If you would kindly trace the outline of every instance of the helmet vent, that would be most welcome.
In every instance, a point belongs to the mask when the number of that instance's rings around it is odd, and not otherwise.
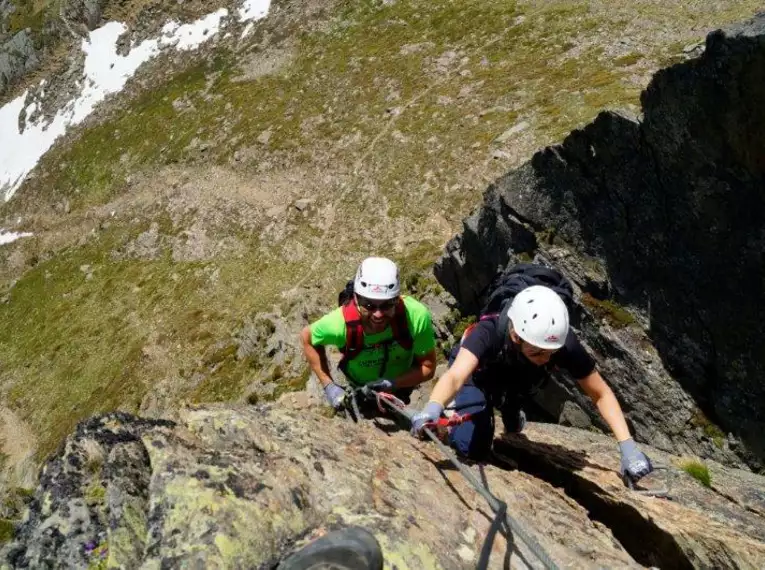
[[[536,312],[532,317],[532,320],[536,319],[538,315]]]

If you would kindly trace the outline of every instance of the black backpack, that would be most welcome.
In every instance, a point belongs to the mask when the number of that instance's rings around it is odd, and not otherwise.
[[[507,315],[507,309],[516,295],[529,286],[542,285],[554,290],[563,300],[571,313],[574,305],[574,292],[570,281],[554,268],[544,265],[532,263],[521,263],[508,268],[499,275],[487,288],[489,292],[485,305],[480,314],[481,319],[489,318],[499,315],[497,330],[501,335],[506,335],[509,322]]]

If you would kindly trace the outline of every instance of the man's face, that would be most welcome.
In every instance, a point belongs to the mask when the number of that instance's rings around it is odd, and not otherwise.
[[[383,300],[376,300],[368,299],[359,295],[355,295],[356,302],[358,307],[362,322],[364,324],[374,332],[382,332],[388,325],[394,315],[397,299]]]
[[[557,350],[543,349],[532,345],[527,342],[522,340],[514,331],[511,331],[510,336],[513,343],[519,346],[521,352],[527,360],[538,366],[542,366],[548,363]]]

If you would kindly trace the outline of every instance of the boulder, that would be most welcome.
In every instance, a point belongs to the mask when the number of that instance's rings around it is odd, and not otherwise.
[[[25,29],[18,32],[10,39],[0,45],[0,94],[4,93],[7,87],[26,73],[36,68],[39,63],[39,58],[33,44],[32,39]]]

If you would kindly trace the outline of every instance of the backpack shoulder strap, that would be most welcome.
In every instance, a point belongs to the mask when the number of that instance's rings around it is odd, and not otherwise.
[[[346,328],[346,341],[345,346],[340,349],[343,354],[343,361],[353,360],[363,349],[364,345],[364,332],[363,327],[358,309],[354,302],[348,302],[342,306],[342,311]]]
[[[508,309],[513,299],[509,299],[503,303],[498,314],[498,319],[496,327],[497,337],[501,347],[506,342],[509,331],[510,323],[510,319],[508,315]]]
[[[354,280],[349,280],[346,284],[344,288],[338,295],[338,306],[342,306],[354,300]]]
[[[403,298],[399,297],[398,303],[397,303],[393,319],[391,323],[394,340],[407,351],[412,349],[413,343],[413,338],[410,329],[406,309]]]

